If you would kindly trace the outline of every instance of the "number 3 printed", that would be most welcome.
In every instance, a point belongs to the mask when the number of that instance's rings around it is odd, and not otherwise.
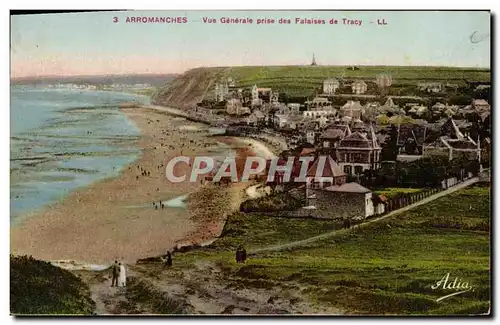
[[[118,22],[118,18],[117,17],[113,17],[113,22],[116,23]]]

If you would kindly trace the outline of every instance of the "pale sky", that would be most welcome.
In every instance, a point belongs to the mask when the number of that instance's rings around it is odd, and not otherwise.
[[[15,16],[11,16],[11,77],[51,75],[80,75],[154,73],[180,73],[192,68],[204,66],[276,65],[295,65],[310,64],[313,51],[319,65],[417,65],[475,67],[490,67],[490,12],[426,11],[414,12],[352,11],[134,11],[120,12],[76,13]],[[188,24],[147,23],[125,23],[126,17],[187,17]],[[254,24],[203,24],[202,17],[250,17],[254,19]],[[313,18],[326,20],[326,25],[295,24],[294,18]],[[270,25],[256,25],[257,18],[275,18],[276,24]],[[342,25],[342,18],[362,20],[361,26]],[[280,25],[276,22],[283,17],[291,19],[291,24]],[[376,19],[385,19],[387,25],[378,27]],[[328,24],[333,17],[339,21],[337,25]],[[118,17],[119,23],[113,23],[113,17]]]

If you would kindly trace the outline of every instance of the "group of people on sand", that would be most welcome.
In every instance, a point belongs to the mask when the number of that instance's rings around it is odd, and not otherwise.
[[[143,176],[150,176],[151,172],[150,174],[150,171],[147,170],[142,167],[143,166],[138,165],[137,168],[138,169],[140,169],[142,177]]]
[[[159,208],[157,207],[161,207],[161,209],[164,209],[165,205],[160,201],[157,203],[153,201],[152,203],[154,208],[157,209]]]
[[[121,262],[119,263],[115,260],[114,264],[113,264],[111,269],[112,271],[112,283],[111,287],[126,287],[126,271],[125,267]]]

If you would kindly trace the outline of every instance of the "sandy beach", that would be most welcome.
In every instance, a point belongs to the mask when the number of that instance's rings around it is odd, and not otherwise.
[[[141,156],[132,164],[124,168],[118,177],[104,180],[73,192],[60,201],[26,218],[18,225],[11,229],[11,252],[15,254],[27,254],[43,260],[71,260],[88,263],[111,263],[115,258],[130,264],[141,258],[159,255],[179,244],[202,243],[220,234],[227,214],[236,209],[245,197],[245,189],[249,184],[238,183],[220,188],[210,184],[204,185],[189,182],[171,183],[166,179],[164,166],[169,159],[175,156],[209,155],[218,142],[223,142],[234,148],[238,157],[244,158],[248,155],[262,154],[266,151],[255,142],[255,147],[250,143],[223,137],[207,137],[207,132],[196,131],[196,124],[176,118],[154,109],[146,108],[121,108],[122,112],[130,118],[141,131],[142,135],[137,145],[142,151]],[[154,209],[152,201],[165,201],[188,193],[188,209],[178,208]],[[180,164],[179,171],[190,172],[190,166]],[[149,175],[143,176],[141,170],[149,171]]]

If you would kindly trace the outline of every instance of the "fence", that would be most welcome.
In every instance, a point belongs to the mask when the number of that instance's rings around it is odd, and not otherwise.
[[[420,201],[430,196],[445,190],[449,188],[459,184],[469,179],[473,176],[472,173],[468,173],[466,178],[462,179],[458,179],[455,177],[446,179],[441,182],[441,186],[434,188],[426,189],[422,191],[414,193],[409,193],[392,198],[387,201],[385,205],[385,209],[384,214],[404,207]]]
[[[404,207],[420,201],[443,190],[443,188],[432,188],[430,189],[426,189],[422,191],[414,193],[410,193],[395,197],[388,200],[385,205],[385,213],[387,213]]]

